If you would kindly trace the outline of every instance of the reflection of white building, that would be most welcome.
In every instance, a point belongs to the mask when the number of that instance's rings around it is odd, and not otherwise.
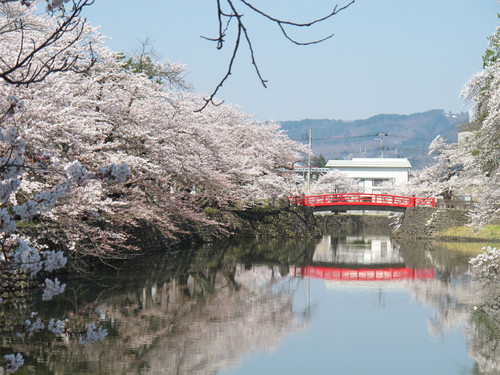
[[[342,264],[360,264],[364,265],[377,264],[394,264],[403,263],[403,259],[399,253],[399,249],[394,246],[389,236],[347,236],[342,243],[332,243],[332,236],[324,236],[320,243],[316,247],[312,261],[316,262]]]
[[[407,158],[354,158],[351,160],[329,160],[325,167],[336,169],[359,181],[361,191],[367,193],[387,193],[395,187],[403,185],[408,182],[409,170],[411,169],[411,165]]]

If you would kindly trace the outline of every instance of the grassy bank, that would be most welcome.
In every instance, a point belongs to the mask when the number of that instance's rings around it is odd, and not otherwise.
[[[500,243],[500,225],[496,224],[497,225],[487,225],[478,231],[476,231],[470,227],[453,227],[441,232],[440,232],[435,235],[442,237],[456,237],[465,238],[473,240],[478,239],[484,239],[491,240],[491,242],[496,242]]]

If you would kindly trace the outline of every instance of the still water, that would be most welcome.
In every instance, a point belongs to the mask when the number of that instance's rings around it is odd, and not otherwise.
[[[117,271],[108,268],[99,273],[68,280],[65,294],[49,302],[39,301],[36,296],[0,306],[3,325],[0,347],[2,355],[15,351],[23,354],[26,364],[15,374],[217,374],[221,375],[280,374],[416,374],[420,375],[499,374],[500,370],[497,345],[500,339],[498,324],[474,314],[474,306],[482,303],[478,287],[471,282],[468,271],[469,252],[426,243],[397,243],[384,228],[361,232],[355,228],[346,227],[327,234],[319,240],[243,240],[196,248],[188,248],[166,255],[155,255],[123,264]],[[66,318],[66,325],[76,331],[90,321],[95,321],[110,332],[105,340],[91,345],[83,345],[64,336],[37,333],[31,338],[22,337],[14,328],[16,320],[23,321],[33,311],[45,320]]]

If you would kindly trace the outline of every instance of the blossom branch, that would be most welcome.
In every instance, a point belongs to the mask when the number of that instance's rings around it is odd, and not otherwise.
[[[27,85],[42,81],[49,75],[56,72],[72,71],[79,72],[87,71],[96,61],[90,43],[88,52],[89,56],[87,63],[78,68],[78,63],[83,59],[83,55],[72,55],[66,52],[79,41],[82,39],[85,25],[85,20],[80,19],[80,14],[84,7],[93,4],[94,0],[80,0],[74,3],[71,13],[58,22],[54,31],[38,44],[34,42],[29,52],[25,54],[25,33],[27,26],[21,19],[18,28],[21,32],[17,57],[15,61],[11,64],[2,58],[3,69],[0,73],[0,78],[6,82],[13,85]],[[64,46],[57,49],[57,52],[40,63],[37,57],[41,51],[54,45],[63,39],[66,35],[72,35],[70,40],[65,42]]]

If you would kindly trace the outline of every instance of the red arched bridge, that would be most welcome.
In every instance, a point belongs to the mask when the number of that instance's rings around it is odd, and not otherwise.
[[[376,210],[403,211],[410,207],[420,206],[431,207],[435,207],[435,198],[428,198],[410,197],[382,194],[356,193],[341,193],[339,194],[332,194],[305,196],[306,195],[289,197],[291,205],[311,207],[317,211],[336,211],[359,210]]]

